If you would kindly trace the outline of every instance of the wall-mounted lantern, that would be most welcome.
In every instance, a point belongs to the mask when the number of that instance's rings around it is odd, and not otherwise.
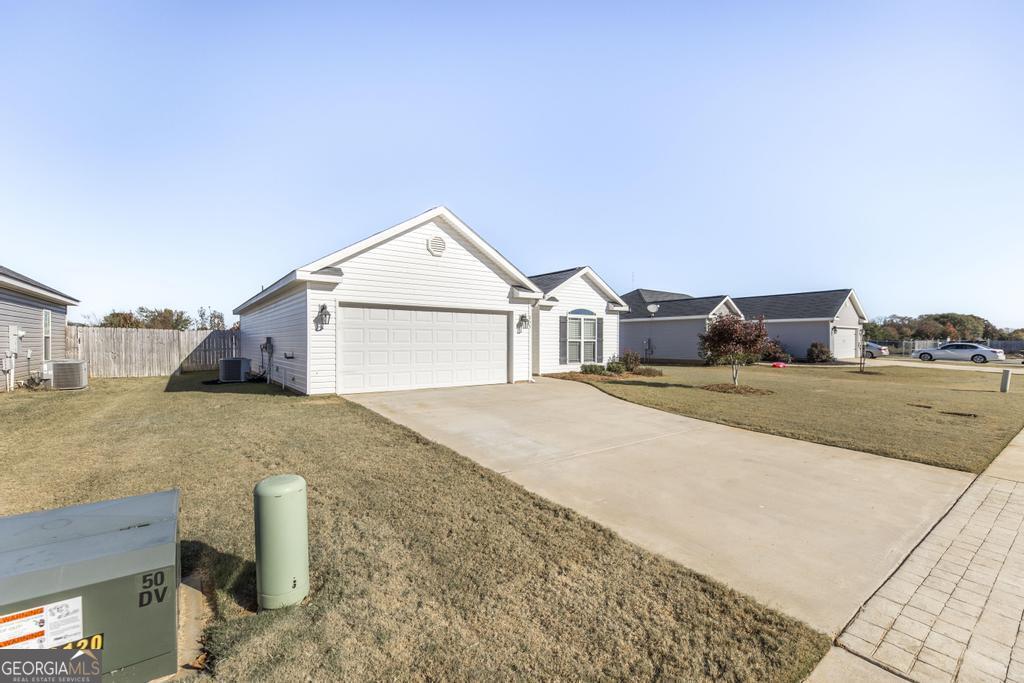
[[[331,315],[326,304],[321,304],[319,307],[318,312],[314,319],[314,327],[316,331],[321,331],[330,323]]]
[[[526,314],[521,314],[518,319],[517,324],[517,330],[522,331],[530,329],[531,322],[529,316]]]

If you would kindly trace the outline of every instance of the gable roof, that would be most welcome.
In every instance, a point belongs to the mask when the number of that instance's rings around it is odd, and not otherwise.
[[[432,220],[440,220],[471,244],[508,276],[515,288],[539,294],[540,290],[517,268],[446,207],[439,206],[411,218],[290,272],[274,283],[235,308],[232,313],[237,314],[294,282],[301,281],[340,282],[343,270],[334,266],[340,262],[372,248]]]
[[[529,276],[529,278],[545,295],[562,284],[584,268],[582,265],[574,268],[536,275]]]
[[[622,320],[637,319],[695,318],[707,317],[717,308],[724,303],[735,313],[740,313],[739,309],[727,295],[718,295],[703,297],[690,297],[678,299],[665,299],[659,302],[646,300],[635,292],[631,292],[624,296],[630,306],[630,311],[622,315]],[[657,303],[658,309],[653,315],[647,310],[647,306],[652,303]]]
[[[853,290],[848,289],[743,297],[733,299],[748,319],[762,317],[766,320],[830,320],[834,319],[847,299],[850,298],[858,315],[863,321],[867,319]]]
[[[550,296],[559,288],[574,278],[588,276],[591,280],[591,285],[600,292],[616,311],[626,311],[629,307],[608,284],[589,266],[581,266],[573,268],[534,276],[530,278],[543,292],[545,299],[554,298]]]
[[[8,268],[0,265],[0,285],[9,288],[25,292],[37,297],[59,302],[68,305],[74,305],[80,303],[77,299]]]
[[[630,292],[623,296],[624,299],[631,295],[635,295],[641,299],[646,303],[659,303],[663,301],[672,301],[682,299],[695,298],[688,294],[649,289],[639,288]]]

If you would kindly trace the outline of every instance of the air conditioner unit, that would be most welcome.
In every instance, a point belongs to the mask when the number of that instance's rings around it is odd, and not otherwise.
[[[226,382],[243,382],[247,381],[250,370],[250,359],[238,357],[239,358],[227,358],[219,360],[219,381],[223,383]]]
[[[54,389],[82,389],[88,387],[88,363],[83,360],[54,360],[49,362],[52,376],[50,385]]]

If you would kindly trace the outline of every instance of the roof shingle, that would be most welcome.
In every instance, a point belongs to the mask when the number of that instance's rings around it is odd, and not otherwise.
[[[585,268],[585,266],[580,266],[574,268],[531,276],[528,278],[546,295],[577,273]]]
[[[55,289],[30,278],[10,269],[0,265],[0,275],[43,290],[61,297],[77,301],[77,299]]]
[[[852,291],[851,289],[832,290],[734,298],[733,300],[748,320],[762,317],[766,320],[834,318]]]

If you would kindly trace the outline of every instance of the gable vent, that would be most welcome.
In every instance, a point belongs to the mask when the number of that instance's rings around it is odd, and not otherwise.
[[[446,248],[446,244],[444,240],[441,236],[435,236],[427,239],[427,248],[429,253],[434,256],[441,256]]]

